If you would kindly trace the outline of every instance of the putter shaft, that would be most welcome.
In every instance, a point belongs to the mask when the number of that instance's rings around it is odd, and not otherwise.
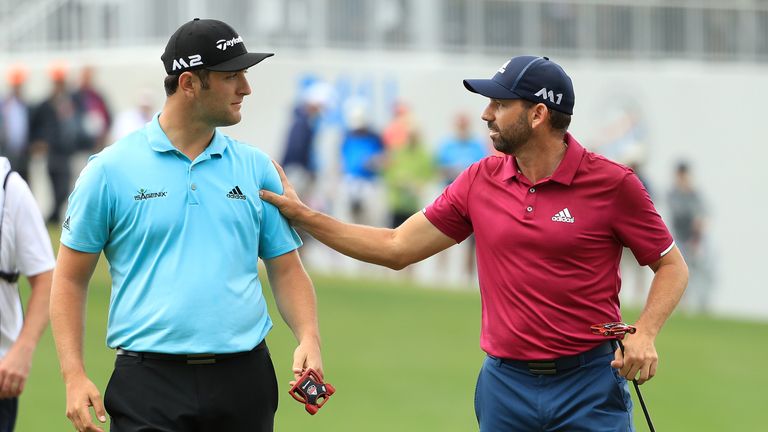
[[[656,432],[654,427],[647,408],[643,398],[637,381],[633,378],[632,382],[639,401],[647,422],[650,432]],[[616,339],[619,347],[624,354],[624,347],[621,341]]]

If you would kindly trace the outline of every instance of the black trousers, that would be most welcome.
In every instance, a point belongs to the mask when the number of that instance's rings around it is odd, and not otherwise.
[[[9,398],[7,399],[0,399],[0,432],[13,432],[17,415],[18,405],[18,398]]]
[[[180,361],[136,357],[117,355],[115,367],[105,392],[104,403],[111,420],[110,432],[272,432],[278,401],[278,391],[274,368],[266,345],[261,346],[244,355],[218,360],[213,364],[190,364]]]

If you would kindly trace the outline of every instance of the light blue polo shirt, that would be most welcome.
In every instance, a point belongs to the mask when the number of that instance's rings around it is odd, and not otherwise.
[[[250,350],[262,341],[272,326],[258,277],[257,258],[270,259],[294,250],[301,245],[300,239],[275,207],[261,200],[257,193],[263,188],[282,193],[279,176],[269,157],[258,149],[235,140],[217,131],[206,150],[192,162],[174,147],[160,127],[158,114],[149,124],[92,157],[78,179],[70,199],[60,242],[72,249],[89,253],[104,252],[109,263],[112,282],[106,345],[135,351],[173,353],[224,353]]]

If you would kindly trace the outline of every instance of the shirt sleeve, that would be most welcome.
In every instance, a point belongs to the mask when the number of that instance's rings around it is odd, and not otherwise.
[[[476,163],[465,170],[453,181],[433,203],[424,209],[424,214],[431,223],[443,233],[460,243],[472,234],[473,228],[469,210],[469,200],[471,187],[480,165]]]
[[[276,207],[262,200],[261,199],[262,211],[262,219],[260,222],[258,255],[263,259],[270,259],[284,254],[296,249],[302,245],[302,241],[296,232],[289,224]],[[283,193],[283,188],[277,171],[268,159],[264,169],[264,175],[262,181],[263,188],[279,194]]]
[[[50,237],[36,202],[26,182],[17,174],[12,174],[7,186],[7,197],[13,197],[13,201],[8,200],[9,207],[13,204],[11,218],[14,224],[15,239],[16,263],[19,272],[27,276],[34,276],[53,269],[55,265],[55,261]]]
[[[105,246],[109,236],[113,203],[110,197],[109,187],[104,168],[97,156],[92,156],[88,163],[81,173],[69,198],[67,212],[61,233],[61,243],[70,248],[81,252],[92,253],[99,253]]]
[[[666,225],[658,213],[648,193],[637,176],[633,173],[628,173],[623,180],[617,191],[616,216],[613,221],[613,230],[620,242],[631,250],[639,264],[645,266],[657,261],[670,250],[674,243],[673,239]]]

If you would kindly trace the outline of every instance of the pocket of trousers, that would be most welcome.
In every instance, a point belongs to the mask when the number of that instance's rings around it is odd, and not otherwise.
[[[625,410],[630,411],[632,408],[631,400],[631,396],[629,392],[628,380],[627,380],[619,374],[618,370],[612,367],[610,367],[611,372],[615,380],[618,394]]]
[[[126,356],[116,356],[114,367],[104,391],[103,395],[103,400],[106,411],[111,415],[116,411],[113,411],[117,408],[115,405],[114,391],[121,374],[127,368],[133,367],[138,363],[138,359]]]

